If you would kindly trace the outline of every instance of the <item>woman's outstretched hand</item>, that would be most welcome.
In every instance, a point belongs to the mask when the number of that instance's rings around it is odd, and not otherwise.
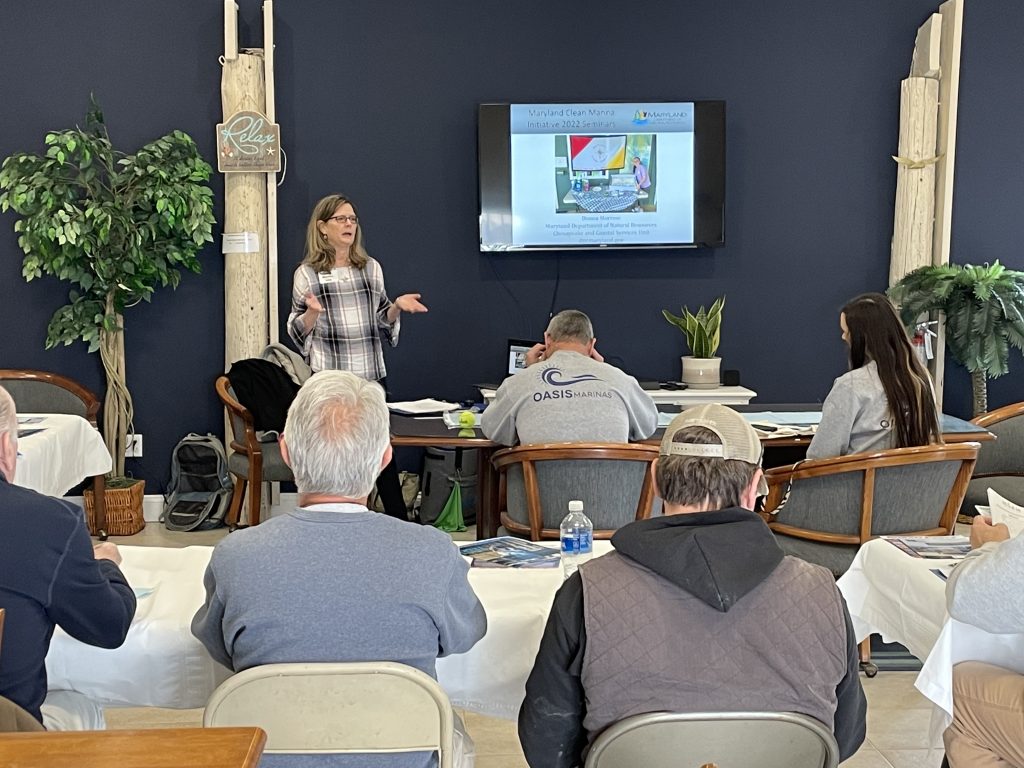
[[[411,293],[402,295],[396,298],[394,303],[401,311],[409,313],[416,313],[427,312],[428,308],[420,302],[421,294],[417,293]]]

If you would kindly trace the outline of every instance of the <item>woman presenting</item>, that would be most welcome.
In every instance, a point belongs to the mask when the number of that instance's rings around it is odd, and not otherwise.
[[[892,304],[883,293],[866,293],[852,300],[841,310],[840,323],[843,340],[848,344],[850,371],[836,380],[822,407],[822,419],[807,450],[807,459],[817,459],[873,450],[920,446],[942,442],[932,384],[928,373],[918,359]]]
[[[315,205],[307,228],[304,260],[294,273],[291,312],[288,319],[288,332],[314,371],[333,369],[349,371],[386,388],[386,372],[383,354],[383,339],[393,346],[398,344],[401,312],[417,313],[429,311],[420,301],[420,294],[404,294],[392,301],[387,297],[381,265],[368,255],[364,247],[358,217],[351,201],[342,195],[329,195]],[[378,478],[377,487],[387,514],[406,520],[406,511],[395,464],[393,459]]]

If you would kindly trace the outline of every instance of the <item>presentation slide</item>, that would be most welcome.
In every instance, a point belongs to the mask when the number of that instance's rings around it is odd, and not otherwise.
[[[694,124],[692,103],[596,103],[592,104],[519,104],[510,106],[512,241],[517,245],[638,245],[694,242]]]

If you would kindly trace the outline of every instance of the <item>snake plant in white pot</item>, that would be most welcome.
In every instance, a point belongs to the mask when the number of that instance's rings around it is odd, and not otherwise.
[[[676,316],[664,309],[663,314],[666,320],[677,327],[684,333],[691,355],[682,357],[682,381],[692,388],[699,389],[708,389],[720,387],[720,368],[721,358],[716,356],[720,341],[720,330],[725,297],[717,298],[708,310],[701,306],[696,314],[691,313],[686,306],[682,307],[682,316]]]

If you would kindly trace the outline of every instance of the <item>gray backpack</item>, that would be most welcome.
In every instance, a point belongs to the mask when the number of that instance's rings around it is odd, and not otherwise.
[[[233,486],[228,470],[227,459],[224,447],[220,439],[211,434],[203,435],[191,433],[180,440],[172,451],[171,478],[166,490],[164,510],[161,519],[167,529],[177,531],[208,530],[222,526],[229,506]]]

